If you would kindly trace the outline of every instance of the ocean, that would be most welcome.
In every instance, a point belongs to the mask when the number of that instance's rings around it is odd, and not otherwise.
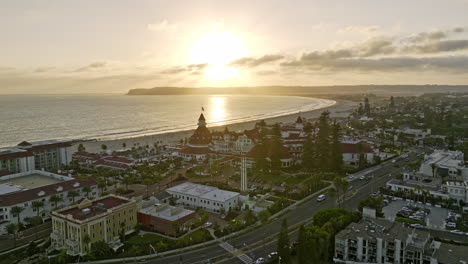
[[[215,95],[135,96],[108,94],[104,95],[0,95],[0,147],[13,146],[24,140],[33,141],[50,139],[71,140],[78,140],[94,139],[107,140],[179,131],[195,128],[199,116],[203,107],[208,126],[214,126],[237,123],[268,118],[309,111],[333,105],[334,101],[314,98],[290,96]]]

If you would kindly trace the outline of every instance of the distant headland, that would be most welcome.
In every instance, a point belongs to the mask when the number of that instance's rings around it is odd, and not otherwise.
[[[242,87],[206,87],[200,88],[178,87],[165,87],[143,88],[131,89],[126,95],[199,95],[222,94],[243,94],[250,95],[254,94],[265,95],[299,95],[322,94],[346,94],[365,93],[388,94],[411,94],[434,93],[463,92],[468,92],[468,85],[339,85],[335,86],[264,86]]]

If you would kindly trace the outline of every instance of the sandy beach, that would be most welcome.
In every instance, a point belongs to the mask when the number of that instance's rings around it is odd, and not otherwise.
[[[88,152],[98,152],[102,151],[101,147],[102,143],[106,145],[108,150],[123,150],[123,143],[128,148],[139,145],[139,146],[152,145],[156,142],[159,142],[163,144],[172,144],[177,143],[182,139],[192,136],[193,130],[187,130],[185,131],[181,131],[135,137],[110,140],[97,140],[78,142],[73,146],[77,147],[79,143],[83,144]],[[332,118],[342,118],[347,117],[352,110],[358,103],[350,101],[336,100],[336,104],[331,106],[310,111],[266,119],[264,120],[269,124],[278,122],[279,123],[290,123],[295,121],[299,115],[308,119],[313,119],[318,118],[321,113],[327,109],[330,113]],[[208,125],[211,131],[222,130],[227,126],[230,131],[241,131],[252,128],[257,121],[253,121],[231,124],[224,126],[217,126],[211,127]],[[197,120],[193,120],[194,124],[196,124]]]

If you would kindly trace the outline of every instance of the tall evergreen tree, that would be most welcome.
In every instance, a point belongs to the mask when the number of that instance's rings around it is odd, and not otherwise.
[[[389,107],[392,111],[395,107],[394,97],[392,95],[390,98],[390,102]]]
[[[331,158],[330,156],[331,164],[331,170],[334,171],[338,172],[342,170],[343,164],[343,157],[341,149],[341,128],[339,124],[335,121],[332,126],[331,137]]]
[[[308,263],[309,258],[308,253],[310,249],[309,248],[307,244],[307,240],[306,231],[303,225],[301,225],[298,232],[297,256],[298,264],[304,264]]]
[[[278,253],[278,257],[281,258],[281,263],[286,264],[290,263],[290,255],[289,240],[288,227],[286,219],[283,219],[280,232],[278,238],[278,246],[277,251]]]
[[[311,172],[315,167],[315,153],[314,149],[315,147],[312,141],[311,136],[309,136],[304,144],[304,147],[302,159],[302,164],[305,170],[309,172]]]
[[[364,112],[366,115],[370,115],[370,105],[368,97],[365,97],[364,102]]]
[[[319,118],[319,122],[318,127],[319,129],[317,138],[316,161],[319,169],[326,172],[329,168],[330,146],[330,132],[329,115],[329,111],[324,111]]]

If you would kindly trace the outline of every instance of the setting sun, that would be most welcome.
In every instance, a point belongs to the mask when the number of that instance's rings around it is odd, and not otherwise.
[[[231,32],[217,29],[213,29],[208,32],[204,33],[195,43],[192,48],[191,55],[191,61],[194,63],[208,63],[209,65],[205,71],[204,75],[207,80],[215,82],[224,80],[239,76],[239,70],[234,67],[230,67],[228,64],[232,61],[246,55],[246,49],[244,43],[240,37]]]

